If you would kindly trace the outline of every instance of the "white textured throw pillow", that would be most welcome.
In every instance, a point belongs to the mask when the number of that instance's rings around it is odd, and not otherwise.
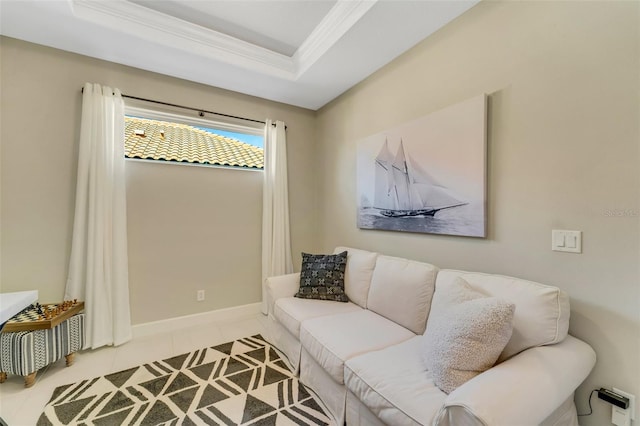
[[[462,278],[458,278],[444,288],[436,288],[438,305],[432,307],[424,338],[423,357],[427,368],[431,373],[435,385],[448,394],[467,381],[493,366],[512,335],[515,305],[503,299],[486,296],[474,290]]]

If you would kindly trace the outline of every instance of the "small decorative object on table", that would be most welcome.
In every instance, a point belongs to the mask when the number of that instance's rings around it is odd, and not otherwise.
[[[84,307],[84,303],[76,300],[53,304],[32,304],[6,322],[0,334],[0,384],[5,381],[8,373],[20,375],[25,378],[25,387],[29,387],[34,384],[37,371],[43,367],[60,359],[64,356],[68,366],[73,365],[75,352],[83,348],[85,339],[84,322],[84,314],[78,314]]]
[[[46,304],[35,303],[30,305],[14,316],[7,321],[2,329],[2,332],[11,332],[50,329],[51,329],[72,316],[80,312],[84,309],[84,302],[75,299],[60,303]]]

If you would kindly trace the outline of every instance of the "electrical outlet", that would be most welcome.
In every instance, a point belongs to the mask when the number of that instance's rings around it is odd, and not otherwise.
[[[629,399],[629,408],[621,411],[626,412],[630,415],[630,420],[635,420],[635,395],[622,391],[614,387],[614,388],[611,389],[616,393]],[[618,407],[613,407],[616,408]]]
[[[197,293],[197,301],[204,301],[205,299],[205,290],[198,290]]]

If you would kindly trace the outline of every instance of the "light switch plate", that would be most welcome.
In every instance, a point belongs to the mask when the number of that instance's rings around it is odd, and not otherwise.
[[[552,250],[557,251],[577,253],[582,253],[582,231],[564,230],[552,230]]]

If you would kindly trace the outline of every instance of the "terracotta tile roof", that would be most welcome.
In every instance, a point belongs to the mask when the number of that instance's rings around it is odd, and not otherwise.
[[[132,117],[125,117],[125,156],[129,158],[149,159],[182,162],[262,169],[264,165],[262,149],[235,139],[211,133],[190,125]]]

